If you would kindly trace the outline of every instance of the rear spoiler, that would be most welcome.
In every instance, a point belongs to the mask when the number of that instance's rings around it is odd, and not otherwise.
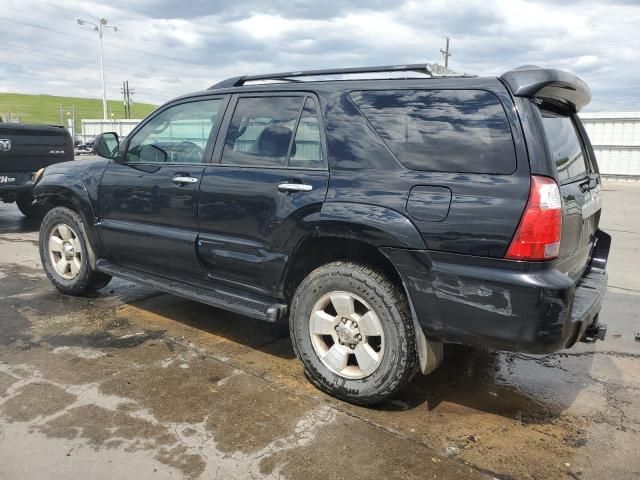
[[[515,96],[532,97],[556,101],[568,106],[577,113],[591,101],[591,93],[587,84],[574,74],[562,70],[542,68],[535,66],[523,66],[514,70],[508,71],[499,77],[507,86]]]

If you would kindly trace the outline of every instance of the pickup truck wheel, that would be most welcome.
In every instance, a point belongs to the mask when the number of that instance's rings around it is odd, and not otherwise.
[[[111,278],[109,275],[93,271],[89,262],[86,232],[80,216],[75,212],[65,207],[55,207],[47,213],[41,224],[39,246],[41,260],[48,278],[55,287],[63,293],[71,295],[79,295],[102,288],[108,284]]]
[[[19,197],[16,201],[17,207],[25,217],[30,218],[42,218],[45,213],[45,209],[43,205],[35,202],[35,199],[31,196],[25,196],[23,197]]]
[[[303,363],[307,376],[317,387],[333,396],[352,403],[364,405],[376,404],[394,396],[409,382],[417,370],[418,360],[414,327],[406,297],[399,289],[382,274],[365,266],[347,262],[333,262],[315,270],[305,278],[296,291],[291,305],[290,324],[291,339],[297,355]]]

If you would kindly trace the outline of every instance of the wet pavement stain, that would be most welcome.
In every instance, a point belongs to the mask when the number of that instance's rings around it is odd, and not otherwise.
[[[4,416],[9,422],[26,422],[36,418],[49,416],[62,410],[74,401],[74,396],[55,386],[44,383],[32,383],[20,388],[18,392],[7,400],[3,402],[0,408],[0,414]]]
[[[9,387],[18,381],[18,379],[7,374],[3,373],[0,372],[0,397],[2,397],[5,393]]]

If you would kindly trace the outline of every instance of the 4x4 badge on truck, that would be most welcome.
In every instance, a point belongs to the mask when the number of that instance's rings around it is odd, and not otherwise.
[[[0,151],[7,152],[11,150],[11,140],[9,139],[0,139]]]

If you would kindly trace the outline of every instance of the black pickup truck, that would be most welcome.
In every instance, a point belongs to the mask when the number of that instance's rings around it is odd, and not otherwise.
[[[0,123],[0,200],[6,203],[16,202],[19,209],[26,217],[36,217],[45,213],[34,201],[32,190],[34,182],[46,166],[74,159],[73,141],[70,134],[66,128],[54,126],[38,125],[27,125],[8,123]]]

